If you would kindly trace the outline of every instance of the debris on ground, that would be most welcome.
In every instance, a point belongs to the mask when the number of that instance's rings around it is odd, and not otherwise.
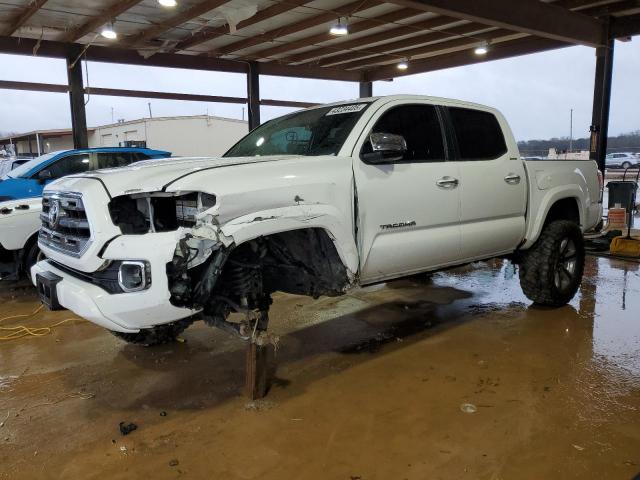
[[[164,417],[168,415],[167,414],[166,411],[161,411],[160,414],[160,416]]]
[[[477,411],[477,407],[473,404],[469,403],[465,403],[460,406],[461,411],[465,413],[474,413]]]
[[[259,399],[246,403],[244,409],[248,411],[256,411],[260,412],[269,410],[273,408],[277,405],[276,403],[265,399]]]
[[[1,422],[0,423],[0,428],[4,427],[6,422],[9,418],[10,414],[10,411],[7,411],[7,414],[5,419]]]
[[[173,459],[169,462],[169,466],[174,467],[178,465],[179,465],[179,461],[177,459]]]
[[[575,444],[573,444],[573,446],[576,450],[581,451],[583,451],[585,448],[579,445]]]
[[[137,425],[133,423],[128,423],[123,421],[119,423],[119,425],[120,433],[124,436],[128,435],[128,434],[137,429]]]

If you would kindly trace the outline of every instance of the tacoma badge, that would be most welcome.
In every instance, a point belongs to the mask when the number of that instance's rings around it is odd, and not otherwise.
[[[398,228],[415,226],[417,222],[413,221],[407,221],[405,222],[401,222],[390,224],[383,224],[379,226],[382,230]]]

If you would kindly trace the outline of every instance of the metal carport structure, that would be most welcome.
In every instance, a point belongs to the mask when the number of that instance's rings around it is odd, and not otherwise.
[[[371,96],[373,81],[579,45],[594,47],[596,52],[595,80],[591,132],[591,155],[603,169],[606,149],[614,42],[640,33],[640,0],[383,0],[179,0],[175,8],[163,8],[154,0],[9,0],[0,4],[0,53],[67,59],[68,85],[61,85],[0,80],[0,88],[69,93],[74,141],[76,148],[88,146],[84,94],[224,102],[248,104],[250,129],[260,124],[260,105],[304,107],[310,103],[260,98],[260,75],[268,75],[358,82],[360,96]],[[236,97],[113,89],[84,88],[82,74],[83,60],[124,64],[242,73],[247,77],[247,97]],[[117,39],[109,40],[99,34],[106,25],[118,33]],[[334,35],[328,29],[336,24],[348,30],[346,35]],[[479,46],[488,47],[484,55],[474,53]]]

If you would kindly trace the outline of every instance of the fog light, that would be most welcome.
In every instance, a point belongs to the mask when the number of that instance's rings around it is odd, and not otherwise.
[[[122,261],[119,268],[118,275],[118,283],[122,290],[127,293],[140,291],[149,288],[151,284],[150,267],[149,263],[145,261]]]

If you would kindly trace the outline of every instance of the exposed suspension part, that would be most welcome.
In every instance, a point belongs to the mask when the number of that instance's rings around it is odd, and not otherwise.
[[[207,323],[240,336],[242,339],[254,342],[260,337],[263,343],[265,334],[268,325],[268,312],[271,302],[270,292],[265,290],[263,282],[262,267],[262,260],[266,254],[266,248],[262,242],[254,241],[240,247],[232,253],[225,263],[222,275],[217,284],[215,291],[204,310],[204,318]],[[239,322],[228,321],[227,317],[232,312],[244,315],[244,319]]]

